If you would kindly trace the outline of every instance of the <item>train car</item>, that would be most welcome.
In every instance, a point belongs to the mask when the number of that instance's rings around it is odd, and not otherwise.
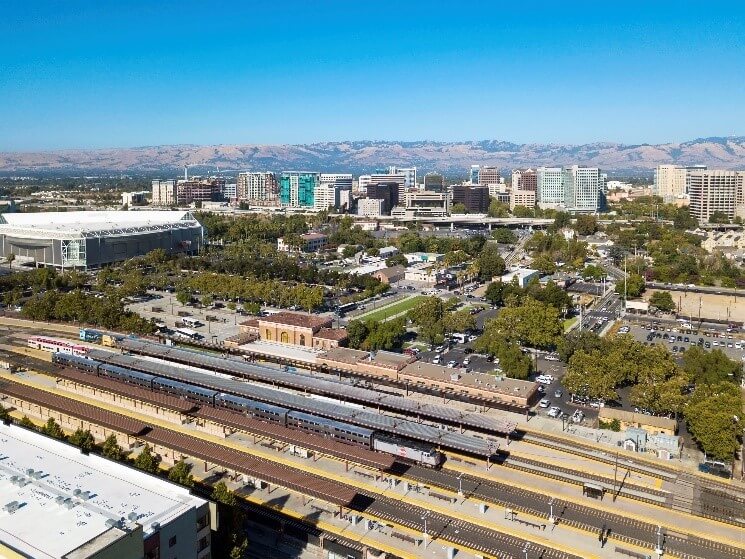
[[[376,432],[373,441],[372,449],[377,451],[389,454],[430,467],[435,468],[440,467],[445,457],[433,446],[402,439],[391,437]]]
[[[333,438],[340,441],[370,448],[373,432],[372,430],[367,429],[297,411],[292,411],[287,414],[287,426],[329,438]]]
[[[128,384],[132,384],[138,386],[151,390],[153,389],[153,380],[157,377],[138,371],[136,371],[110,364],[101,364],[98,368],[98,375],[102,377],[120,381]]]
[[[197,402],[209,404],[214,406],[215,402],[215,396],[219,393],[214,390],[203,388],[198,386],[160,377],[154,377],[152,382],[153,390],[157,390],[190,400]]]
[[[64,367],[73,367],[90,373],[97,374],[98,366],[102,363],[98,361],[87,357],[68,354],[60,352],[54,352],[52,355],[52,362]]]
[[[47,351],[53,353],[58,352],[72,355],[81,356],[87,355],[89,349],[85,346],[70,342],[65,340],[40,336],[30,336],[27,341],[28,347],[39,350]]]
[[[282,425],[286,425],[286,415],[289,410],[280,406],[276,406],[229,394],[220,393],[215,396],[215,407],[224,407],[233,411],[244,413],[249,416],[265,421]]]

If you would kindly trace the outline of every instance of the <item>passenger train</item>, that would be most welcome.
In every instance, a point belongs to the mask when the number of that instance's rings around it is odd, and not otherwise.
[[[31,348],[55,353],[56,352],[77,356],[83,356],[87,354],[89,350],[86,346],[59,339],[40,336],[30,336],[27,341],[27,345]]]
[[[259,420],[280,425],[385,453],[426,466],[435,468],[441,466],[445,456],[431,445],[391,436],[369,429],[257,401],[231,394],[221,393],[214,390],[105,363],[86,357],[59,351],[52,354],[52,361],[58,365],[73,367],[104,378],[108,378],[154,391],[158,391],[201,404],[229,409]]]

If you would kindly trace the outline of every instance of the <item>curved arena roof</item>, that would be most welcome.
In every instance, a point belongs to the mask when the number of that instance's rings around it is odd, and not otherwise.
[[[0,234],[24,238],[48,239],[52,238],[63,239],[102,237],[113,235],[124,235],[178,228],[202,227],[189,211],[181,211],[90,211],[68,212],[8,213],[0,215]]]

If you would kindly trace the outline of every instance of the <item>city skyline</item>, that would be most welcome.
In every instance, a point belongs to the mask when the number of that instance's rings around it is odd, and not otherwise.
[[[534,142],[579,144],[608,141],[630,144],[678,142],[700,137],[744,135],[737,123],[745,122],[744,85],[738,79],[745,61],[744,22],[735,3],[709,3],[704,10],[690,2],[614,7],[575,3],[568,7],[542,3],[530,9],[474,2],[469,4],[423,3],[359,5],[325,2],[309,10],[299,2],[277,7],[260,1],[249,6],[219,4],[206,13],[200,3],[159,4],[129,3],[125,6],[63,5],[43,2],[6,7],[1,42],[6,71],[0,78],[0,152],[177,144],[300,144],[348,139],[453,140],[503,137],[522,144]]]

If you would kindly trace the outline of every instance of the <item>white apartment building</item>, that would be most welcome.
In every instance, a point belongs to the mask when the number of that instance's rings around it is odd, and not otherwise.
[[[745,171],[706,170],[690,171],[688,176],[690,203],[689,209],[691,216],[702,222],[708,222],[712,214],[719,212],[725,214],[731,220],[738,216],[745,217]]]
[[[558,167],[539,167],[537,170],[537,202],[540,208],[551,208],[563,206],[565,202],[565,193],[562,168]]]
[[[247,202],[249,205],[264,206],[279,206],[278,183],[274,172],[243,172],[238,174],[236,189],[236,196],[239,201]]]
[[[495,184],[489,184],[487,188],[488,188],[489,196],[492,198],[496,198],[501,201],[505,198],[509,196],[509,192],[506,184],[502,183],[497,183]]]
[[[563,178],[565,194],[564,205],[568,211],[577,212],[597,212],[603,207],[603,198],[605,191],[605,182],[608,177],[597,168],[574,165],[563,168]]]
[[[369,217],[378,217],[384,214],[385,201],[381,199],[362,198],[357,201],[357,215]]]
[[[175,180],[152,180],[152,195],[151,204],[155,206],[173,206],[177,204],[177,185]]]
[[[366,193],[367,186],[372,183],[372,175],[360,175],[358,179],[357,184],[358,191],[362,193]]]
[[[334,209],[339,206],[339,189],[334,183],[319,183],[314,189],[314,210],[319,211]]]
[[[314,194],[314,208],[318,211],[327,209],[330,207],[334,209],[345,207],[349,208],[351,200],[351,194],[353,179],[351,174],[337,174],[321,173],[318,186],[315,187]]]

